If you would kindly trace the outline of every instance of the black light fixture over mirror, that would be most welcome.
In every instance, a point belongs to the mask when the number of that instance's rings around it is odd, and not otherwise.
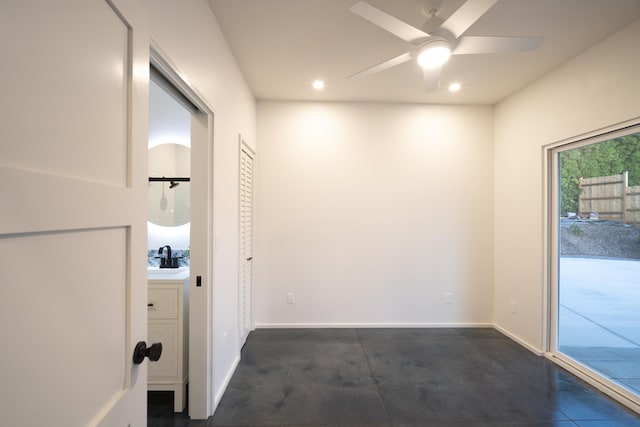
[[[167,182],[171,183],[169,188],[171,189],[179,185],[179,182],[190,182],[192,178],[186,177],[166,177],[162,176],[164,177],[149,177],[149,182]]]

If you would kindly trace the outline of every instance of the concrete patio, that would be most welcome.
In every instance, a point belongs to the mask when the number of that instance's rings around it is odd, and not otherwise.
[[[564,353],[634,391],[640,394],[640,260],[561,257],[560,265],[559,350]]]

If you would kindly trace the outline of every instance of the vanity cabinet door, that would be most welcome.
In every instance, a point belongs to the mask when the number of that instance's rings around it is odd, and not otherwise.
[[[181,288],[177,287],[166,288],[150,288],[148,292],[148,315],[149,319],[170,319],[177,320],[180,310],[181,312],[179,304]]]
[[[178,374],[178,327],[177,322],[166,323],[150,322],[148,326],[148,338],[150,343],[161,342],[163,346],[161,357],[157,362],[149,363],[148,374],[150,380],[163,378],[177,380]]]

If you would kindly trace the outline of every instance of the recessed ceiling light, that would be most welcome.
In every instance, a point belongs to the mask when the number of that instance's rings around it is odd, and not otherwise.
[[[315,80],[312,85],[314,89],[319,90],[320,90],[324,89],[325,85],[325,83],[321,80]]]
[[[450,92],[456,92],[460,90],[461,88],[461,84],[457,82],[453,82],[455,83],[451,83],[448,88]]]

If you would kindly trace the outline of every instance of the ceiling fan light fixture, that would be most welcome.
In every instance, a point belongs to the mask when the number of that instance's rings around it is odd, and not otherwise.
[[[451,55],[451,49],[449,43],[443,40],[436,40],[425,45],[420,51],[417,58],[418,64],[423,68],[431,69],[432,68],[436,68],[446,63]]]
[[[448,90],[451,92],[457,92],[461,90],[461,84],[457,82],[454,82],[449,85]]]

